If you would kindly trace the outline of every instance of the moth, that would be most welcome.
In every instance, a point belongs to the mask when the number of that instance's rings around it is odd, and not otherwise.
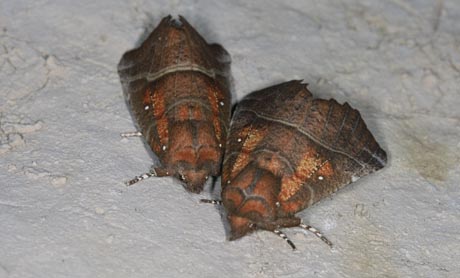
[[[302,81],[294,80],[248,94],[238,105],[232,118],[223,165],[221,198],[230,226],[230,240],[238,239],[256,230],[267,230],[275,233],[287,241],[295,249],[294,245],[280,229],[290,227],[301,227],[314,233],[328,244],[333,246],[318,230],[302,223],[295,214],[361,177],[385,167],[387,160],[386,152],[381,148],[367,128],[359,112],[346,103],[342,105],[333,100],[315,99]]]
[[[121,135],[124,136],[142,136],[153,151],[159,158],[161,165],[153,168],[149,172],[136,177],[126,184],[130,185],[150,177],[172,176],[180,180],[188,191],[198,193],[202,190],[207,179],[211,176],[220,176],[221,165],[230,119],[230,107],[231,103],[228,78],[230,59],[228,52],[218,44],[208,44],[205,40],[181,15],[177,21],[170,16],[166,16],[158,25],[140,47],[125,53],[118,65],[118,71],[126,100],[139,131]]]

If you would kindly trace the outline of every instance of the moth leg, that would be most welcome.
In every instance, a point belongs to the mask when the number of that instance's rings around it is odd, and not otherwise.
[[[324,242],[330,247],[332,248],[333,244],[324,236],[322,234],[319,230],[309,225],[307,225],[302,223],[298,225],[300,226],[299,227],[311,232],[314,234]]]
[[[220,200],[216,200],[206,199],[200,199],[201,204],[202,203],[206,203],[218,205],[222,205],[224,203]]]
[[[152,167],[150,171],[146,173],[140,175],[124,183],[128,186],[130,186],[143,180],[147,179],[151,177],[160,177],[167,176],[169,175],[168,171],[163,168],[156,168]]]
[[[309,225],[304,224],[302,223],[300,218],[294,217],[288,217],[284,218],[280,218],[276,220],[274,224],[278,227],[299,227],[308,231],[314,234],[324,242],[330,247],[332,248],[332,243],[324,236],[322,234],[319,230]]]
[[[136,132],[125,132],[120,134],[120,136],[124,138],[133,137],[142,137],[142,133],[138,131],[134,131]]]
[[[292,241],[288,238],[286,234],[285,234],[281,231],[277,229],[276,229],[272,231],[274,233],[283,239],[291,246],[293,250],[296,250],[296,247]]]

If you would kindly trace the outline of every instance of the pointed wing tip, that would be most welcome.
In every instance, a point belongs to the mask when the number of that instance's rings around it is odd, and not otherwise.
[[[287,84],[292,85],[301,86],[306,89],[308,90],[308,88],[307,88],[309,84],[309,83],[304,82],[304,79],[295,79],[288,81],[281,84],[289,85]]]
[[[383,150],[379,145],[379,149],[372,155],[371,160],[367,162],[367,164],[370,170],[370,174],[372,172],[378,171],[386,166],[388,162],[387,154],[385,150]]]
[[[388,163],[388,159],[386,151],[381,148],[380,148],[378,153],[378,161],[380,165],[380,166],[377,170],[384,168],[387,164]]]
[[[305,81],[302,79],[292,79],[294,80],[287,81],[284,83],[288,84],[290,83],[300,85],[305,85],[305,86],[309,84],[307,83],[302,83]]]
[[[312,93],[308,90],[308,87],[309,83],[305,83],[303,79],[296,79],[286,82],[286,85],[291,85],[298,86],[299,90],[302,90],[307,93],[308,96],[312,97]]]
[[[170,24],[172,20],[173,21],[174,20],[172,16],[173,15],[168,14],[170,15],[168,15],[164,17],[163,18],[160,22],[159,26],[163,24]],[[158,28],[157,26],[155,29]]]
[[[178,17],[180,19],[178,19],[180,23],[181,26],[191,26],[189,22],[187,21],[185,17],[179,14]]]
[[[156,30],[160,28],[160,26],[166,26],[164,25],[171,27],[181,27],[187,22],[183,16],[179,15],[178,14],[178,18],[175,18],[170,14],[164,17],[163,17],[159,24],[154,30]]]

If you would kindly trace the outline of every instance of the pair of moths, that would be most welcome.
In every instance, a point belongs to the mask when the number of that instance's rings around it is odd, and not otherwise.
[[[237,239],[258,229],[271,231],[283,238],[294,248],[293,244],[279,228],[298,226],[311,231],[327,243],[332,245],[319,231],[303,223],[295,214],[358,178],[382,168],[386,163],[386,153],[378,144],[362,119],[359,112],[346,103],[342,105],[333,100],[315,99],[302,81],[294,80],[248,94],[237,106],[230,123],[229,55],[223,47],[217,44],[209,44],[182,16],[176,21],[169,16],[164,18],[140,47],[124,54],[118,67],[124,94],[140,132],[131,133],[125,136],[142,136],[160,159],[161,165],[129,181],[129,185],[152,176],[172,176],[180,180],[189,192],[200,193],[208,177],[222,175],[222,203],[226,210],[231,230],[230,240]]]

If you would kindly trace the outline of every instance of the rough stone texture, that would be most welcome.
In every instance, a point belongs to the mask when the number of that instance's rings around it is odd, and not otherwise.
[[[326,1],[165,1],[4,1],[0,1],[0,277],[343,277],[460,277],[460,271],[460,166],[460,94],[460,6],[456,0]],[[121,139],[119,133],[133,130],[133,123],[123,99],[116,66],[122,54],[136,45],[168,13],[184,15],[210,42],[220,42],[231,53],[235,97],[240,99],[249,92],[294,78],[303,78],[315,96],[346,101],[359,110],[377,140],[389,154],[389,165],[381,171],[360,180],[299,214],[304,221],[319,228],[336,245],[333,250],[310,234],[294,228],[285,231],[299,249],[294,253],[283,240],[268,232],[259,232],[235,242],[225,241],[225,230],[218,208],[198,203],[198,199],[218,196],[219,186],[211,194],[209,184],[203,195],[191,195],[170,178],[152,179],[130,188],[123,186],[124,181],[148,169],[156,160],[139,139]]]

